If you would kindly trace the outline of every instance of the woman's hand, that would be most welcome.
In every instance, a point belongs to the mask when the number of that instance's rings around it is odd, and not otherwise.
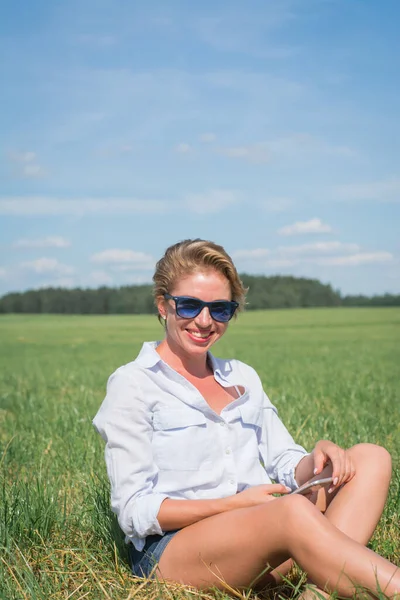
[[[280,484],[263,484],[248,488],[232,497],[231,497],[235,504],[234,508],[244,508],[266,503],[277,498],[272,494],[288,494],[291,490],[284,485]]]
[[[328,463],[331,463],[332,467],[332,472],[333,482],[332,486],[328,491],[330,492],[352,479],[355,474],[355,467],[349,454],[349,453],[332,442],[327,440],[320,440],[317,443],[312,453],[314,464],[314,475],[320,474]]]

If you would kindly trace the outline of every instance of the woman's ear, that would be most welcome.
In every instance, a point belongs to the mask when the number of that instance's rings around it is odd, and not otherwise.
[[[165,299],[162,296],[157,299],[157,308],[161,319],[166,320],[167,316],[166,318],[167,312],[166,303]]]

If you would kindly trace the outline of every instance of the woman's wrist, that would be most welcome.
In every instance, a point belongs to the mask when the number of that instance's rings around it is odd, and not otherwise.
[[[314,459],[313,452],[309,453],[311,454],[306,455],[300,460],[295,469],[295,479],[298,485],[303,485],[307,481],[311,479],[314,475]]]
[[[221,509],[221,512],[227,512],[241,507],[239,499],[239,494],[236,494],[222,498],[216,500],[216,502],[218,502]]]

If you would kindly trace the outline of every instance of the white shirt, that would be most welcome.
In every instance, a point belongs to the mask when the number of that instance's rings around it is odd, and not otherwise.
[[[164,362],[156,351],[157,341],[144,344],[137,359],[118,369],[109,378],[106,397],[93,421],[94,426],[106,442],[105,457],[108,475],[111,483],[111,504],[122,529],[138,550],[142,550],[147,534],[164,534],[156,517],[164,499],[214,499],[233,495],[251,486],[268,483],[273,479],[293,489],[297,487],[294,475],[295,467],[307,453],[302,447],[296,444],[279,418],[276,410],[263,390],[259,377],[251,367],[237,360],[225,360],[209,356],[216,381],[224,387],[240,386],[245,392],[227,405],[219,415],[213,411],[198,390],[188,381]]]

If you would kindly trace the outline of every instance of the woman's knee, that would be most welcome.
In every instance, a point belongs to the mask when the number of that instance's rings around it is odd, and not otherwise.
[[[275,522],[280,523],[284,528],[286,533],[297,531],[303,526],[307,528],[319,513],[318,509],[304,496],[297,494],[290,494],[286,496],[283,496],[276,501],[276,509],[274,517]]]
[[[392,461],[390,453],[383,447],[379,445],[368,443],[359,443],[348,450],[355,464],[356,470],[363,466],[372,473],[372,469],[382,474],[382,476],[390,478],[392,473]]]

